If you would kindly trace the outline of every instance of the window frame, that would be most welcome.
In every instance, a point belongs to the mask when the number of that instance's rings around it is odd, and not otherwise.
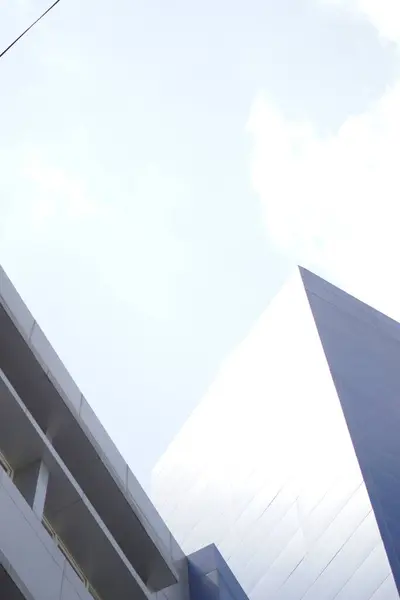
[[[0,450],[0,466],[7,474],[11,479],[13,478],[14,474],[13,470],[10,464],[7,460],[3,453]]]
[[[62,540],[57,534],[51,524],[45,516],[43,516],[42,523],[44,527],[59,549],[63,555],[75,572],[85,587],[95,600],[102,600],[95,589],[91,584],[78,564],[75,560]]]

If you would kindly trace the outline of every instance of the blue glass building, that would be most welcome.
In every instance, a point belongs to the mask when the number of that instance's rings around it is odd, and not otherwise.
[[[211,541],[215,542],[251,600],[393,600],[399,596],[400,570],[400,325],[304,269],[300,269],[276,297],[248,336],[222,366],[215,382],[156,467],[153,479],[153,495],[156,505],[185,552],[192,552]]]

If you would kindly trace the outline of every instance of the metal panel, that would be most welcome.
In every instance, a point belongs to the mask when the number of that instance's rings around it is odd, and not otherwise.
[[[365,386],[372,390],[383,390],[386,384],[381,375],[371,375],[372,364],[357,354],[358,348],[343,350],[344,333],[332,313],[313,314],[299,272],[274,300],[247,337],[226,361],[211,388],[154,470],[153,495],[157,506],[185,551],[190,552],[207,543],[216,542],[251,600],[309,600],[332,599],[339,593],[342,600],[369,600],[386,577],[391,578],[391,569],[383,548],[376,519],[378,515],[377,502],[372,508],[366,474],[362,473],[338,395],[338,385],[331,375],[332,361],[318,334],[316,320],[328,328],[332,346],[330,352],[341,357],[340,376],[348,363],[347,378],[354,390],[366,367]],[[346,330],[357,321],[357,335],[367,327],[377,327],[380,320],[363,307],[358,318],[358,302],[352,300]],[[394,375],[400,363],[396,339],[400,331],[397,325],[394,334],[389,336],[384,359]],[[348,299],[337,293],[328,301],[329,285],[323,282],[325,302],[337,303],[340,314]],[[379,480],[382,489],[390,490],[398,500],[397,487],[386,471]],[[372,571],[362,584],[357,573],[362,571],[366,564]],[[390,384],[400,398],[400,372],[395,383]],[[383,351],[375,346],[375,355]],[[400,457],[395,463],[400,470]],[[394,442],[389,449],[395,451]]]
[[[376,517],[398,587],[400,587],[400,488],[400,348],[399,325],[392,320],[331,286],[322,286],[319,279],[306,272],[305,283],[312,311],[337,390]]]

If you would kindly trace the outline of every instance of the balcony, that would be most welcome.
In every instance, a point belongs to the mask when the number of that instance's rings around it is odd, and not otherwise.
[[[94,597],[98,595],[103,600],[149,600],[150,594],[143,582],[128,560],[104,523],[49,441],[34,420],[2,372],[0,372],[0,446],[2,453],[1,466],[10,476],[14,474],[14,480],[21,493],[26,495],[26,489],[21,483],[20,473],[36,463],[45,463],[49,474],[47,490],[44,506],[45,526],[60,550],[68,559],[78,576]]]
[[[174,542],[168,529],[130,471],[91,409],[0,267],[0,367],[42,432],[51,438],[53,447],[129,562],[144,584],[151,592],[158,591],[176,583],[179,579],[176,561],[183,558],[183,554]]]

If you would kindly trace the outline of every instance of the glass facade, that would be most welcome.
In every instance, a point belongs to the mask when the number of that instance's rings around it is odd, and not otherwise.
[[[157,507],[186,552],[191,552],[214,541],[251,600],[391,600],[397,598],[397,534],[400,499],[400,444],[396,435],[400,394],[400,329],[398,325],[309,273],[301,270],[278,295],[245,340],[225,363],[213,385],[155,469],[153,480],[153,497]]]

